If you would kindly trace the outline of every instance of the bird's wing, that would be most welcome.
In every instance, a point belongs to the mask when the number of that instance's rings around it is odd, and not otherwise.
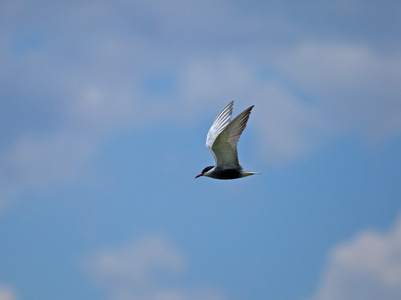
[[[214,145],[215,140],[224,129],[230,122],[233,109],[233,101],[232,101],[227,105],[226,105],[218,115],[212,125],[207,135],[206,143],[206,147],[210,150],[215,160],[216,165],[217,163],[217,159],[215,154],[212,149],[213,143]]]
[[[252,109],[255,106],[251,106],[242,112],[231,122],[225,127],[215,139],[212,145],[211,150],[215,158],[216,162],[216,166],[226,167],[228,166],[237,167],[241,167],[238,160],[237,145],[241,135],[246,126],[248,120]]]

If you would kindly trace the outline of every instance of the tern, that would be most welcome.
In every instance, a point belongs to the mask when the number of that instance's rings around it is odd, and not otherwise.
[[[235,118],[231,121],[234,100],[232,101],[218,114],[207,135],[206,146],[210,151],[214,157],[215,165],[206,167],[200,174],[195,177],[205,176],[217,179],[235,179],[249,176],[255,174],[259,174],[261,173],[244,171],[238,160],[237,145],[241,135],[247,124],[253,105],[242,112]]]

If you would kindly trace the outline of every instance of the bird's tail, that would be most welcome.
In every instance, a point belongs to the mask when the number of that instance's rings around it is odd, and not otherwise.
[[[260,172],[252,172],[244,171],[241,177],[245,177],[256,174],[263,174]]]

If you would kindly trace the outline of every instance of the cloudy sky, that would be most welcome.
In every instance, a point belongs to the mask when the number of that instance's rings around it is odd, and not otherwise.
[[[0,300],[42,299],[191,300],[289,299],[296,300],[401,299],[401,2],[397,0],[281,1],[206,0],[136,1],[48,1],[4,0],[0,5]],[[218,112],[234,99],[234,116],[251,105],[255,107],[239,144],[240,161],[245,169],[264,173],[239,180],[225,181],[193,177],[214,161],[205,146],[206,134]]]

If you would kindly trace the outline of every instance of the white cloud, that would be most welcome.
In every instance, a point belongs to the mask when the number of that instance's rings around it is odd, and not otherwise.
[[[0,61],[3,67],[0,73],[0,96],[4,100],[0,112],[0,125],[8,130],[0,138],[0,178],[6,178],[7,186],[0,194],[0,207],[27,187],[39,184],[44,185],[79,177],[103,139],[112,133],[114,129],[172,122],[184,126],[204,115],[219,109],[231,100],[236,100],[242,106],[256,104],[252,119],[260,128],[264,156],[270,162],[290,161],[308,153],[324,141],[342,132],[357,131],[361,136],[377,138],[401,134],[401,92],[398,85],[401,80],[401,57],[397,53],[389,55],[376,51],[366,39],[357,44],[341,39],[341,35],[309,34],[309,29],[317,27],[299,17],[298,9],[307,9],[302,5],[287,6],[274,1],[267,7],[256,3],[252,6],[226,1],[208,1],[199,6],[196,2],[176,1],[143,2],[107,1],[70,2],[61,9],[51,1],[36,6],[22,0],[3,2],[0,11],[1,28]],[[143,80],[159,72],[165,72],[175,80],[171,92],[154,97],[143,91]],[[361,1],[343,2],[340,6],[324,11],[336,20],[331,14],[352,15],[360,11],[354,7],[362,7]],[[311,12],[318,11],[321,7],[318,1],[309,1]],[[299,91],[313,97],[313,101],[307,104],[301,99]],[[269,79],[259,75],[265,68],[273,71]]]
[[[401,82],[401,58],[399,54],[385,55],[376,52],[367,46],[341,42],[324,42],[315,41],[311,42],[304,42],[294,49],[290,49],[278,57],[278,61],[274,64],[291,78],[298,85],[307,90],[319,100],[337,119],[337,125],[347,131],[358,131],[363,137],[376,138],[401,133],[401,91],[397,82]]]
[[[18,300],[17,295],[15,291],[12,287],[3,285],[0,285],[0,300]]]
[[[209,289],[202,288],[184,287],[177,282],[181,278],[188,267],[188,262],[182,253],[174,246],[170,240],[163,236],[149,236],[131,243],[111,249],[106,249],[98,251],[89,261],[86,265],[88,271],[97,283],[109,293],[110,299],[120,300],[129,299],[152,300],[218,300],[223,299],[219,292]]]
[[[328,263],[318,287],[315,296],[311,299],[318,300],[332,300],[363,299],[368,300],[372,299],[395,300],[401,298],[401,215],[392,229],[386,233],[381,233],[369,230],[360,233],[352,240],[336,247],[330,255]]]
[[[259,101],[259,105],[255,111],[254,115],[263,136],[263,144],[264,156],[274,162],[283,162],[295,159],[308,153],[324,140],[330,131],[328,119],[324,120],[324,113],[314,106],[303,105],[295,95],[288,91],[278,83],[265,84],[257,98]]]

